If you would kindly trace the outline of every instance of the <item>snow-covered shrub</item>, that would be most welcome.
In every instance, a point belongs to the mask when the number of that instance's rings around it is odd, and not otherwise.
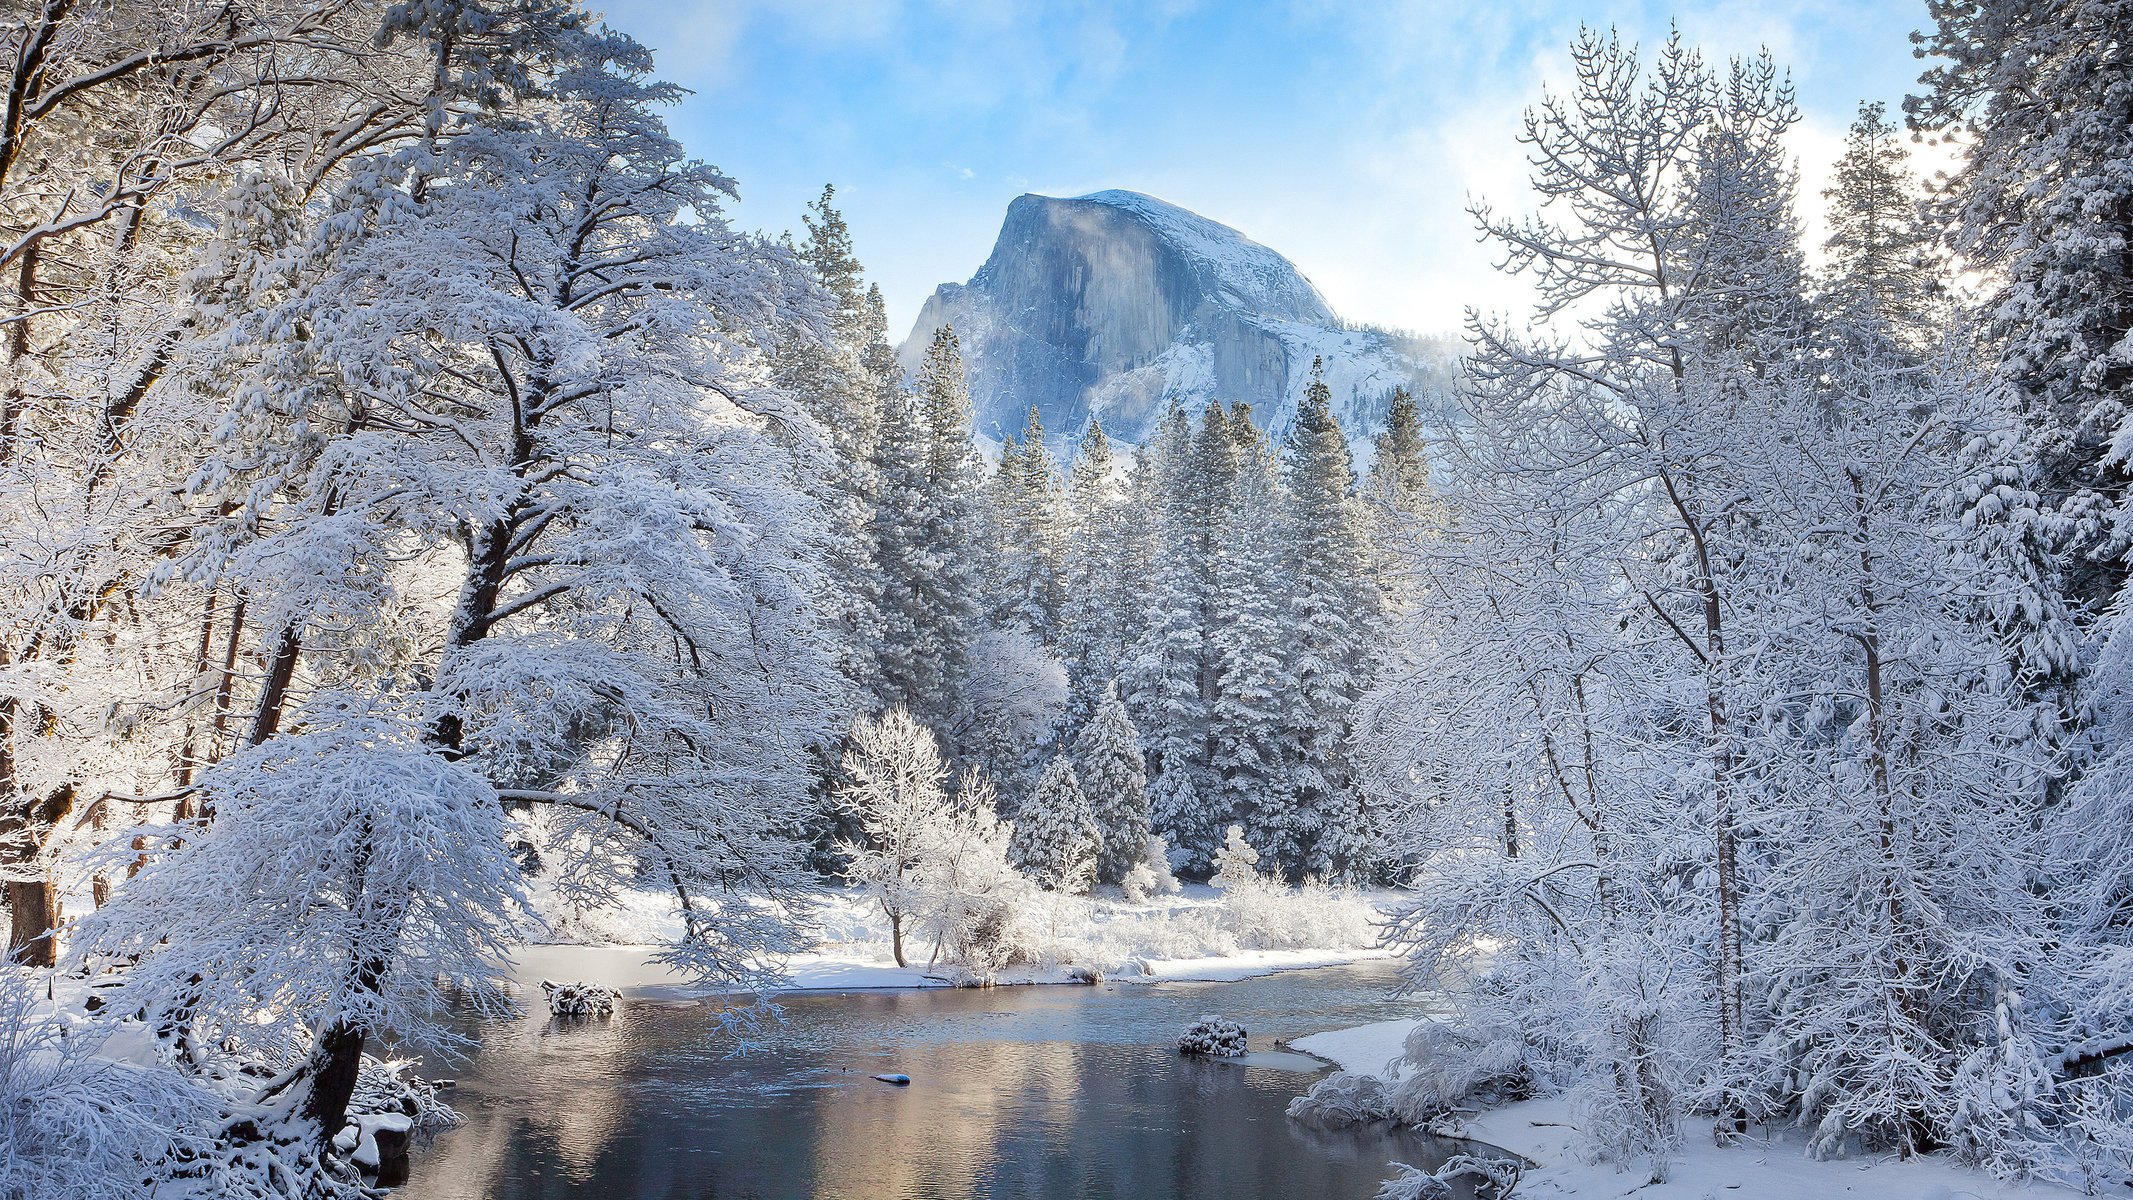
[[[1463,1181],[1469,1190],[1479,1183],[1487,1185],[1486,1195],[1502,1198],[1511,1196],[1522,1173],[1522,1167],[1516,1160],[1456,1154],[1434,1172],[1427,1172],[1403,1163],[1391,1163],[1399,1174],[1381,1185],[1375,1200],[1451,1200],[1462,1193],[1454,1187]]]
[[[608,1017],[612,1015],[618,995],[613,989],[589,982],[559,982],[543,980],[541,986],[545,994],[551,1014],[559,1017],[574,1018]]]
[[[120,1200],[141,1195],[168,1159],[205,1152],[208,1142],[203,1133],[213,1112],[211,1097],[186,1078],[159,1067],[96,1058],[105,1031],[91,1025],[64,1026],[56,1015],[40,1010],[40,991],[24,968],[0,964],[0,1197],[42,1200]]]
[[[1393,1118],[1395,1114],[1387,1098],[1382,1081],[1374,1075],[1338,1071],[1315,1082],[1306,1093],[1292,1100],[1285,1111],[1289,1117],[1329,1128],[1339,1128]]]
[[[1258,871],[1259,853],[1247,842],[1242,826],[1233,824],[1227,828],[1225,844],[1214,854],[1214,870],[1210,883],[1218,889],[1227,892],[1243,887],[1264,886],[1264,882]]]
[[[1098,854],[1103,845],[1102,835],[1069,761],[1062,755],[1051,758],[1034,788],[1016,809],[1010,851],[1014,863],[1039,886],[1054,892],[1085,894],[1095,879]]]
[[[333,1141],[336,1149],[381,1186],[395,1186],[406,1181],[410,1143],[417,1136],[428,1136],[460,1124],[461,1116],[439,1098],[437,1086],[413,1072],[418,1063],[412,1060],[380,1060],[367,1054],[362,1057],[357,1083],[349,1101],[347,1123]]]
[[[1377,911],[1352,891],[1309,883],[1293,888],[1255,877],[1252,881],[1231,886],[1223,891],[1223,925],[1242,948],[1280,950],[1327,948],[1362,948],[1377,944]]]
[[[1499,1011],[1461,1010],[1458,1021],[1420,1020],[1407,1035],[1396,1077],[1384,1094],[1392,1115],[1403,1123],[1422,1126],[1459,1106],[1509,1103],[1528,1098],[1535,1092],[1523,1029]]]
[[[1215,1057],[1241,1057],[1247,1053],[1247,1032],[1241,1025],[1213,1014],[1204,1015],[1180,1036],[1178,1046],[1181,1054]]]
[[[1160,836],[1150,833],[1143,837],[1141,855],[1119,880],[1124,897],[1131,903],[1142,903],[1156,896],[1179,893],[1181,886],[1170,868],[1168,848]]]

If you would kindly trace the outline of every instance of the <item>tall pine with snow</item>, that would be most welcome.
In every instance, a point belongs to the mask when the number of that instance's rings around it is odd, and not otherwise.
[[[1282,667],[1292,692],[1282,717],[1295,757],[1288,767],[1286,789],[1293,798],[1258,835],[1259,850],[1292,877],[1350,878],[1369,869],[1369,837],[1348,761],[1347,744],[1353,707],[1363,688],[1376,608],[1348,441],[1331,409],[1331,394],[1316,364],[1285,449],[1286,529]]]
[[[944,326],[933,337],[910,391],[892,393],[885,402],[875,457],[877,488],[871,531],[878,582],[881,632],[877,653],[882,702],[907,706],[913,714],[937,730],[948,730],[956,716],[969,648],[980,632],[982,483],[970,432],[970,405],[958,343],[952,329]]]
[[[1132,634],[1123,625],[1135,585],[1126,568],[1128,529],[1127,497],[1109,441],[1099,421],[1092,417],[1070,468],[1066,492],[1067,528],[1062,552],[1058,647],[1069,676],[1070,693],[1065,719],[1075,729],[1089,722],[1102,696],[1116,684]]]
[[[1242,821],[1255,845],[1280,845],[1280,831],[1288,829],[1297,799],[1293,777],[1303,751],[1284,715],[1295,696],[1295,679],[1288,674],[1286,611],[1290,583],[1284,494],[1274,453],[1247,413],[1239,410],[1228,424],[1237,464],[1231,502],[1217,517],[1213,540],[1212,616],[1207,635],[1215,670],[1215,685],[1209,706],[1210,764],[1220,811]]]
[[[1050,759],[1032,791],[1015,808],[1009,854],[1017,867],[1046,890],[1084,895],[1097,877],[1099,855],[1104,846],[1104,837],[1067,756],[1059,755]]]
[[[1197,549],[1193,425],[1184,409],[1174,406],[1163,422],[1153,446],[1142,451],[1150,460],[1145,518],[1152,525],[1152,574],[1144,591],[1142,629],[1123,676],[1122,694],[1141,732],[1151,768],[1150,795],[1155,826],[1186,870],[1207,871],[1223,825],[1206,760],[1206,705],[1202,689],[1205,628],[1199,607],[1205,591]]]
[[[1047,645],[1057,644],[1064,587],[1062,572],[1068,514],[1058,466],[1047,445],[1040,416],[1033,406],[1020,439],[1011,435],[1004,440],[1000,462],[989,484],[991,544],[988,567],[989,621],[997,628],[1023,628]]]
[[[1101,842],[1096,865],[1098,882],[1118,883],[1142,858],[1152,826],[1139,733],[1116,693],[1107,690],[1092,719],[1077,736],[1073,749],[1081,786],[1099,830]]]

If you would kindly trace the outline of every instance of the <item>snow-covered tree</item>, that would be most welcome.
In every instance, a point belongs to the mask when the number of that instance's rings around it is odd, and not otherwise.
[[[1067,515],[1058,466],[1047,445],[1039,413],[1033,405],[1019,440],[1011,434],[1003,444],[1001,459],[990,483],[992,542],[989,567],[990,620],[996,628],[1019,624],[1050,646],[1058,641],[1063,585],[1062,564],[1065,548]]]
[[[1989,273],[1997,288],[1984,308],[2002,379],[2022,401],[2043,499],[2066,541],[2070,592],[2093,612],[2113,602],[2122,583],[2129,414],[2133,414],[2133,266],[2128,254],[2133,204],[2133,69],[2123,52],[2124,8],[2114,0],[1936,0],[1928,6],[1935,23],[1923,46],[1937,60],[1923,78],[1928,91],[1905,102],[1913,127],[1951,136],[1963,150],[1962,163],[1943,191],[1940,207],[1945,241],[1966,264]]]
[[[1099,827],[1068,758],[1061,754],[1049,760],[1033,791],[1015,808],[1011,855],[1019,868],[1046,890],[1075,894],[1086,893],[1096,880],[1098,855],[1104,844],[1103,830]]]
[[[1352,707],[1367,681],[1370,640],[1377,609],[1347,438],[1330,408],[1331,393],[1314,362],[1314,374],[1289,435],[1284,459],[1287,506],[1281,666],[1291,698],[1280,707],[1293,755],[1286,764],[1285,801],[1254,824],[1263,852],[1290,877],[1350,878],[1368,870],[1370,838],[1346,757]]]
[[[243,1034],[243,1046],[278,1037],[309,1054],[283,1093],[325,1137],[338,1132],[365,1040],[382,1029],[418,1030],[442,977],[476,994],[501,966],[502,923],[515,906],[516,869],[483,813],[503,802],[554,806],[669,886],[683,915],[683,935],[666,956],[686,971],[742,987],[765,978],[789,939],[777,921],[722,912],[713,896],[741,887],[777,895],[797,876],[792,842],[807,784],[807,743],[821,736],[837,687],[816,608],[823,516],[799,485],[790,440],[811,426],[768,382],[767,350],[801,311],[790,258],[722,220],[731,181],[684,156],[651,110],[673,93],[650,80],[643,48],[604,31],[575,39],[535,101],[358,175],[334,200],[339,217],[292,255],[301,274],[284,300],[232,330],[260,345],[255,366],[233,381],[217,448],[193,484],[213,520],[183,569],[251,595],[271,648],[248,739],[257,745],[200,780],[205,831],[172,831],[139,881],[79,933],[82,954],[125,953],[151,1012],[175,1005],[185,1024],[227,1030],[247,1003],[278,1018]],[[179,882],[195,869],[257,888],[196,937]],[[366,749],[405,779],[401,789],[357,797],[315,782],[326,773],[361,780]],[[608,896],[636,881],[600,854],[575,873],[586,896]],[[317,835],[335,846],[294,877],[274,864]],[[339,898],[292,927],[279,904]],[[434,836],[464,845],[426,863],[412,849]],[[277,790],[293,777],[315,780],[307,801]],[[279,971],[290,990],[264,1000]],[[457,865],[449,887],[429,873]]]
[[[906,922],[927,911],[929,882],[925,872],[952,806],[946,785],[950,774],[937,738],[906,709],[894,705],[875,718],[862,719],[854,728],[843,764],[845,777],[837,796],[862,830],[862,841],[843,847],[850,859],[846,877],[867,890],[890,924],[892,954],[900,967],[908,965],[905,949]]]
[[[1102,840],[1096,870],[1098,882],[1118,884],[1143,857],[1150,834],[1150,813],[1140,738],[1124,705],[1113,691],[1107,691],[1092,720],[1079,732],[1073,747],[1081,790],[1088,801]]]
[[[1152,458],[1148,519],[1153,525],[1153,573],[1145,590],[1145,618],[1119,687],[1141,733],[1151,772],[1150,797],[1155,827],[1179,857],[1181,870],[1206,870],[1219,837],[1220,819],[1206,765],[1206,709],[1201,687],[1204,629],[1200,610],[1201,580],[1193,553],[1192,425],[1184,410],[1174,407],[1165,419],[1154,445],[1142,452]]]
[[[1126,498],[1109,440],[1093,416],[1070,467],[1067,491],[1068,529],[1062,554],[1058,647],[1068,670],[1070,691],[1066,719],[1074,728],[1088,723],[1102,696],[1115,685],[1132,635],[1127,623],[1134,583],[1126,569],[1128,522]]]
[[[877,654],[883,701],[903,704],[940,729],[952,724],[967,666],[967,653],[980,631],[984,499],[977,455],[971,440],[970,404],[957,340],[951,327],[937,329],[915,378],[915,390],[886,400],[876,452],[877,491],[872,524],[882,632]]]
[[[1249,842],[1242,827],[1233,824],[1226,829],[1224,842],[1214,856],[1214,870],[1211,882],[1219,889],[1232,890],[1257,886],[1263,883],[1260,867],[1261,855]]]
[[[1303,751],[1287,718],[1295,697],[1295,679],[1287,673],[1288,630],[1285,623],[1291,581],[1282,489],[1272,451],[1247,417],[1231,424],[1240,442],[1232,505],[1220,516],[1214,548],[1212,618],[1206,634],[1217,672],[1209,713],[1210,767],[1219,811],[1240,818],[1253,839],[1279,858],[1283,850],[1293,851],[1283,862],[1302,862],[1301,848],[1281,840],[1298,802],[1294,779]]]
[[[983,769],[991,779],[1011,782],[1010,796],[1020,795],[1035,769],[1040,750],[1053,741],[1068,696],[1065,668],[1029,633],[1018,628],[982,632],[967,649],[968,668],[962,687],[954,723],[947,732],[950,743],[959,749],[961,758]]]
[[[1011,859],[1012,826],[998,819],[998,802],[982,772],[966,771],[942,819],[934,824],[918,861],[914,930],[933,940],[932,959],[944,956],[962,973],[959,982],[989,984],[1026,947],[1020,923],[1032,899],[1031,886]]]

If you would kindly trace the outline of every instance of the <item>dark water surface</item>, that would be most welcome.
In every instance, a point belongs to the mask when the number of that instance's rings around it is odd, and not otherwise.
[[[1221,983],[796,994],[782,1001],[787,1021],[765,1048],[736,1059],[711,1035],[712,1011],[702,1005],[630,1000],[609,1021],[565,1026],[542,1015],[488,1025],[450,1100],[467,1122],[417,1154],[402,1200],[503,1200],[571,1196],[644,1200],[949,1199],[984,1197],[1222,1198],[1228,1200],[1371,1197],[1392,1159],[1433,1166],[1455,1147],[1417,1133],[1381,1127],[1319,1132],[1285,1118],[1283,1109],[1322,1069],[1306,1056],[1272,1051],[1275,1039],[1410,1014],[1413,1004],[1390,999],[1391,967],[1376,962]],[[1203,1012],[1218,1012],[1247,1026],[1255,1054],[1239,1063],[1182,1059],[1174,1050],[1176,1034]],[[869,1078],[890,1071],[912,1076],[907,1088]]]

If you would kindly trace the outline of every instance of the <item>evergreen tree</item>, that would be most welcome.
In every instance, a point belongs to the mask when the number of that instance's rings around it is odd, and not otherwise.
[[[1119,883],[1143,856],[1150,834],[1150,811],[1139,735],[1125,707],[1113,691],[1107,691],[1092,720],[1079,733],[1074,748],[1083,790],[1101,834],[1102,843],[1097,862],[1097,879],[1103,883]]]
[[[1032,406],[1021,439],[1011,435],[1004,439],[1001,460],[991,482],[993,545],[990,567],[989,608],[994,625],[1024,627],[1049,647],[1057,644],[1063,589],[1061,565],[1066,534],[1066,519],[1057,463],[1047,446],[1039,412]]]
[[[1985,307],[2002,379],[2022,401],[2045,504],[2044,529],[2066,542],[2068,584],[2077,603],[2100,612],[2115,600],[2124,580],[2126,460],[2133,443],[2133,175],[2133,60],[2127,53],[2125,0],[1930,0],[1936,28],[1922,43],[1940,61],[1923,78],[1930,91],[1905,103],[1912,126],[1956,137],[1965,152],[1962,164],[1943,192],[1941,208],[1948,244],[1967,264],[1999,282]]]
[[[1116,476],[1115,460],[1100,422],[1094,418],[1082,439],[1070,473],[1067,500],[1067,530],[1061,568],[1062,592],[1059,610],[1059,649],[1069,673],[1069,700],[1066,717],[1071,728],[1088,724],[1099,698],[1116,683],[1128,637],[1121,625],[1125,611],[1126,496]]]
[[[1847,135],[1845,153],[1836,166],[1833,186],[1825,191],[1831,232],[1826,240],[1828,300],[1840,319],[1853,326],[1865,322],[1886,330],[1886,337],[1921,350],[1929,336],[1936,298],[1943,293],[1936,264],[1930,256],[1933,235],[1920,213],[1920,199],[1895,127],[1887,122],[1885,104],[1863,104]]]
[[[1211,882],[1217,888],[1226,891],[1251,888],[1262,882],[1260,872],[1261,855],[1250,843],[1241,826],[1231,824],[1226,831],[1223,844],[1213,856],[1213,871]]]
[[[1155,826],[1179,858],[1182,870],[1206,871],[1221,827],[1206,763],[1206,707],[1201,686],[1205,626],[1200,607],[1203,590],[1196,554],[1192,420],[1174,405],[1156,437],[1149,475],[1152,525],[1152,577],[1147,580],[1143,627],[1125,674],[1124,697],[1144,737],[1152,768],[1150,794]]]
[[[1027,875],[1047,890],[1084,895],[1096,878],[1098,855],[1105,841],[1069,761],[1063,754],[1052,758],[1029,796],[1017,807],[1010,844],[1011,859]]]
[[[1287,826],[1294,799],[1291,775],[1299,753],[1290,724],[1282,717],[1294,687],[1283,662],[1285,577],[1283,499],[1272,450],[1246,414],[1242,423],[1232,421],[1232,431],[1243,435],[1231,506],[1222,515],[1215,544],[1213,615],[1207,634],[1218,677],[1209,709],[1210,758],[1219,811],[1241,817],[1254,841],[1273,846]]]
[[[1295,754],[1287,784],[1294,801],[1266,819],[1261,848],[1290,876],[1352,877],[1363,869],[1369,853],[1346,750],[1352,708],[1366,681],[1366,658],[1377,605],[1369,585],[1366,549],[1353,495],[1354,475],[1348,442],[1334,415],[1321,363],[1314,362],[1312,377],[1289,436],[1285,466],[1288,512],[1285,676],[1293,691],[1284,711]]]
[[[885,403],[875,458],[878,494],[870,527],[879,582],[881,701],[901,704],[938,730],[952,728],[957,713],[968,651],[979,631],[980,565],[977,542],[983,508],[977,459],[970,435],[970,404],[954,330],[944,325],[934,336],[909,394],[892,394]]]
[[[1430,469],[1418,403],[1406,388],[1396,388],[1389,402],[1385,428],[1374,438],[1371,469],[1361,488],[1374,583],[1388,611],[1405,611],[1420,603],[1401,568],[1414,541],[1444,520],[1430,481]]]

